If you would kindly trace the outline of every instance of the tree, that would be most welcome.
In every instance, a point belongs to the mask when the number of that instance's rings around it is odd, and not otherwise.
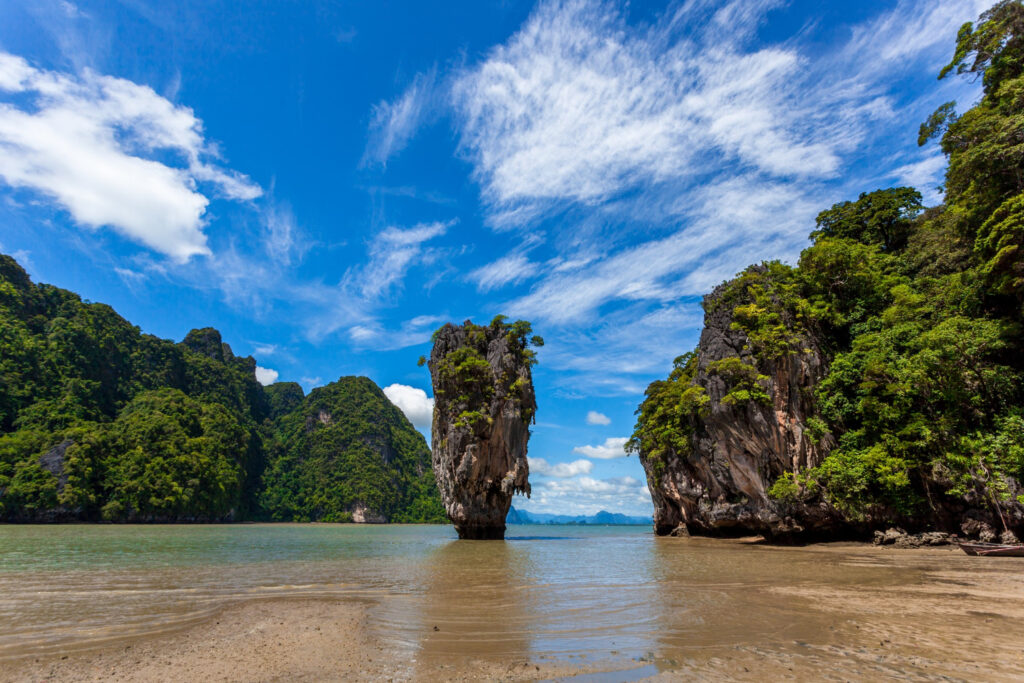
[[[842,202],[819,214],[816,220],[817,230],[810,235],[815,240],[825,237],[834,237],[852,239],[865,244],[879,244],[885,250],[890,252],[901,249],[906,245],[914,220],[923,209],[922,198],[917,190],[907,187],[898,187],[861,194],[856,202]]]
[[[1002,0],[980,16],[977,26],[970,22],[963,24],[959,31],[954,55],[950,63],[940,71],[939,80],[943,79],[955,71],[956,75],[971,74],[982,76],[985,93],[994,92],[1004,81],[1021,76],[1024,71],[1024,4],[1017,0]]]
[[[941,147],[950,160],[946,178],[947,204],[955,205],[966,217],[966,226],[975,230],[988,215],[1010,197],[1024,191],[1024,74],[1024,4],[1019,0],[1003,0],[981,15],[978,24],[966,23],[960,29],[953,58],[938,75],[941,80],[952,73],[982,78],[984,95],[980,103],[960,117],[955,114],[953,101],[943,105],[922,125],[918,143],[922,144],[941,133]]]

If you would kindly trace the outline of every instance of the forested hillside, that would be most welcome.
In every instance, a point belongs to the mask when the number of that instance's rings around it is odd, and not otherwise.
[[[11,257],[0,255],[0,519],[14,521],[85,520],[140,521],[202,521],[252,519],[349,521],[356,510],[377,521],[441,521],[444,517],[430,468],[430,452],[425,440],[370,379],[344,378],[305,397],[297,384],[282,383],[264,388],[255,380],[255,360],[236,356],[214,328],[192,330],[180,344],[142,333],[107,305],[84,302],[74,293],[44,284],[36,285]],[[329,429],[315,429],[310,417],[329,413]]]
[[[1024,302],[1024,4],[1004,1],[961,29],[952,61],[939,76],[981,78],[984,98],[958,116],[955,103],[944,104],[921,128],[920,145],[937,139],[949,161],[944,205],[926,210],[916,189],[900,187],[871,192],[822,212],[796,267],[774,262],[751,267],[704,299],[705,329],[696,352],[679,357],[669,378],[649,386],[630,447],[641,455],[656,504],[656,525],[663,534],[682,525],[697,533],[759,532],[778,535],[867,530],[893,524],[991,537],[1024,529],[1024,338],[1021,325]]]

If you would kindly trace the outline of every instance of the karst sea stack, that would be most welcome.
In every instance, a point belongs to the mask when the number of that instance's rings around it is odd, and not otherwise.
[[[514,493],[529,494],[527,446],[536,407],[531,368],[535,362],[535,353],[529,346],[541,346],[544,340],[531,334],[531,325],[526,321],[506,322],[505,316],[498,316],[486,327],[467,321],[460,326],[446,324],[436,332],[429,363],[435,400],[432,424],[432,463],[446,512],[461,539],[503,539],[505,530],[505,521]]]

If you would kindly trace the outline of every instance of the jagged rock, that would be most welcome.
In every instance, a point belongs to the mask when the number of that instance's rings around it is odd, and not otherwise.
[[[919,535],[922,545],[933,546],[949,545],[954,541],[950,534],[943,532],[933,531],[920,534]]]
[[[831,360],[819,329],[799,317],[799,309],[784,301],[786,281],[776,281],[771,265],[752,266],[735,279],[720,286],[704,299],[704,326],[696,352],[680,357],[667,381],[652,383],[640,411],[641,417],[629,447],[640,455],[654,504],[655,533],[669,535],[682,525],[694,535],[731,536],[759,533],[774,541],[860,538],[896,523],[914,532],[962,530],[964,537],[990,541],[997,537],[996,528],[1024,529],[1024,506],[1017,502],[1024,490],[1013,477],[1002,477],[1007,501],[994,508],[987,496],[971,490],[959,500],[952,497],[914,512],[877,505],[847,516],[834,506],[826,493],[803,475],[822,464],[837,442],[817,413],[815,395],[819,384],[828,374]],[[937,467],[931,490],[941,490],[950,484]],[[916,537],[899,542],[932,545],[949,540]],[[879,544],[898,544],[888,530],[875,538]],[[762,320],[774,315],[771,325]]]
[[[468,321],[460,326],[446,324],[436,334],[429,362],[435,399],[432,427],[432,463],[447,515],[455,525],[461,539],[499,539],[504,537],[506,519],[514,493],[531,494],[528,480],[527,445],[536,407],[531,371],[533,355],[525,336],[530,332],[528,324],[507,325],[500,318],[488,326],[477,326]]]
[[[936,546],[949,545],[951,542],[951,536],[943,532],[925,532],[917,534],[910,534],[904,533],[896,539],[894,545],[898,548],[919,548],[929,546]]]
[[[905,530],[896,528],[890,528],[885,531],[875,531],[874,536],[874,545],[893,545],[899,543],[901,539],[906,538],[908,534]]]
[[[377,513],[363,505],[359,504],[354,509],[352,513],[352,519],[353,523],[366,524],[384,524],[388,521],[384,515]]]
[[[960,526],[961,531],[965,537],[972,538],[976,538],[983,542],[993,542],[997,540],[997,533],[994,527],[986,521],[978,519],[973,516],[963,520]]]
[[[694,383],[703,389],[708,400],[706,414],[693,425],[690,453],[671,452],[659,460],[652,459],[641,444],[639,455],[647,473],[655,510],[655,529],[658,534],[668,534],[683,524],[690,533],[717,535],[751,533],[783,538],[823,531],[842,523],[840,515],[826,504],[783,503],[770,498],[766,491],[781,474],[798,472],[819,465],[835,442],[828,433],[816,442],[806,431],[806,419],[814,415],[813,388],[827,371],[827,359],[813,339],[799,339],[800,351],[759,362],[745,333],[733,325],[733,305],[719,305],[727,285],[720,286],[705,298],[705,322],[697,352],[697,368]],[[735,358],[765,377],[759,382],[771,401],[732,402],[724,400],[731,390],[729,378],[717,370],[716,362]]]
[[[689,532],[685,524],[681,524],[668,534],[673,537],[679,537],[684,538],[690,536]]]
[[[57,492],[62,492],[68,481],[68,475],[65,471],[64,465],[65,455],[69,447],[74,446],[74,440],[66,439],[54,446],[45,453],[39,457],[39,464],[41,468],[53,474],[57,479]]]

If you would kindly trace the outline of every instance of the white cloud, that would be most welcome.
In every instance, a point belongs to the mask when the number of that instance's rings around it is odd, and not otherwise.
[[[259,356],[272,356],[278,352],[278,347],[276,344],[262,343],[255,343],[253,347],[253,353]]]
[[[265,368],[257,365],[255,371],[255,375],[258,382],[263,386],[267,386],[276,382],[279,376],[278,371],[269,368]]]
[[[948,162],[943,154],[934,154],[919,161],[902,166],[891,171],[889,175],[900,185],[914,187],[921,192],[926,205],[934,205],[941,202],[941,195],[937,189],[944,181],[944,175]]]
[[[364,156],[364,162],[371,162],[384,165],[390,157],[404,149],[429,112],[435,92],[436,73],[432,71],[425,74],[418,74],[412,83],[397,100],[390,102],[382,101],[373,107],[369,140]]]
[[[418,429],[430,429],[432,421],[434,398],[429,398],[424,390],[401,384],[391,384],[383,389],[384,393],[393,404],[397,406]]]
[[[11,186],[31,189],[53,199],[80,224],[90,228],[111,227],[128,238],[183,263],[195,255],[209,254],[204,217],[210,199],[199,187],[205,184],[227,199],[244,201],[258,197],[263,191],[243,175],[207,161],[216,156],[203,135],[202,123],[189,108],[173,104],[149,88],[124,79],[101,75],[87,69],[78,76],[35,68],[19,56],[0,52],[0,90],[13,98],[0,104],[0,176]],[[167,160],[168,154],[183,161],[176,166]]]
[[[806,39],[814,27],[783,41],[764,43],[755,31],[782,1],[688,2],[646,24],[630,24],[618,5],[600,0],[549,0],[540,3],[517,34],[457,75],[450,90],[463,153],[473,165],[493,228],[517,227],[530,239],[539,224],[554,233],[551,248],[562,253],[544,263],[573,263],[573,268],[540,268],[528,275],[541,277],[529,292],[501,305],[509,314],[569,327],[593,321],[613,302],[664,306],[701,293],[751,262],[774,258],[793,260],[805,244],[816,214],[831,203],[867,189],[868,177],[843,177],[838,171],[857,159],[880,157],[876,146],[898,134],[906,137],[906,118],[914,115],[893,87],[902,77],[932,68],[936,57],[947,59],[960,22],[974,18],[983,0],[900,0],[896,8],[826,44]],[[529,261],[512,255],[473,273],[483,292],[516,280]],[[876,58],[883,45],[869,42],[881,33],[892,46],[890,59]],[[905,171],[935,170],[923,165]]]
[[[854,59],[865,67],[883,70],[894,61],[917,55],[937,46],[944,49],[944,61],[953,55],[951,38],[965,21],[972,21],[993,4],[992,0],[931,0],[924,2],[917,0],[900,0],[895,8],[854,29],[852,37],[842,53],[845,58]],[[865,55],[871,55],[872,59],[863,59]]]
[[[533,488],[532,499],[528,502],[514,503],[517,507],[521,506],[531,512],[544,512],[577,515],[590,515],[602,510],[640,515],[651,514],[653,508],[649,492],[645,482],[629,476],[604,479],[598,479],[588,476],[581,476],[573,478],[553,479]]]
[[[537,274],[540,264],[532,263],[524,254],[510,254],[473,271],[468,275],[468,279],[477,284],[479,291],[485,292],[508,285],[517,284]]]
[[[401,281],[409,267],[423,260],[425,254],[424,243],[445,234],[451,223],[436,222],[424,224],[419,224],[411,228],[388,227],[374,238],[369,248],[369,262],[362,268],[350,275],[350,280],[359,290],[363,297],[372,298],[385,294],[392,286]]]
[[[808,70],[806,62],[793,48],[773,47],[744,53],[733,24],[732,33],[721,28],[726,14],[754,26],[776,2],[732,2],[712,17],[686,17],[696,25],[710,25],[704,35],[679,36],[674,21],[648,28],[628,28],[620,12],[609,4],[588,0],[544,1],[517,34],[456,80],[451,91],[460,125],[462,147],[474,164],[488,200],[501,211],[521,211],[530,216],[523,203],[565,199],[591,204],[606,200],[626,188],[656,184],[702,174],[710,161],[727,160],[773,174],[820,177],[833,175],[839,166],[838,152],[855,141],[834,135],[834,126],[822,125],[827,118],[795,96]],[[690,15],[702,14],[691,4]]]
[[[618,491],[624,488],[634,488],[641,485],[641,481],[629,476],[599,480],[587,476],[583,476],[568,482],[551,481],[544,484],[548,489],[556,491],[579,491],[593,493],[605,493]]]
[[[73,3],[66,0],[60,0],[59,6],[64,13],[69,17],[73,18],[83,16],[83,14],[79,8]]]
[[[608,437],[603,444],[598,446],[586,445],[574,448],[573,452],[589,458],[600,459],[613,459],[626,457],[625,445],[629,438]]]
[[[255,272],[243,262],[225,270],[238,275],[240,281],[230,290],[244,294],[257,289],[270,297],[287,301],[293,310],[300,305],[309,312],[304,317],[306,336],[316,342],[344,328],[352,342],[380,349],[396,349],[426,341],[433,330],[428,327],[439,320],[438,316],[417,316],[401,325],[399,330],[389,330],[380,321],[381,309],[392,302],[401,290],[411,269],[434,264],[448,253],[441,248],[427,246],[427,242],[445,234],[454,221],[417,224],[410,228],[390,226],[376,234],[368,241],[366,262],[347,269],[339,284],[282,282],[274,271],[264,268]]]
[[[709,184],[689,194],[688,226],[664,238],[643,242],[617,252],[576,271],[552,273],[527,294],[507,304],[505,308],[514,315],[560,323],[579,322],[592,317],[599,307],[612,299],[665,302],[706,292],[709,277],[716,283],[732,275],[745,264],[761,260],[765,254],[777,254],[787,247],[795,253],[795,246],[802,243],[821,205],[820,198],[806,196],[798,187],[753,177],[744,176]],[[723,262],[719,268],[710,269],[706,265],[717,258]],[[689,280],[674,278],[687,273],[696,274]]]
[[[118,267],[114,267],[114,271],[122,281],[129,289],[134,291],[138,287],[145,282],[148,276],[145,272],[136,271],[129,268]]]
[[[593,463],[589,460],[581,459],[572,462],[552,464],[541,458],[530,457],[528,460],[530,471],[538,475],[560,478],[567,478],[590,473],[593,467]]]
[[[397,328],[388,328],[374,321],[370,321],[351,327],[348,331],[349,338],[356,344],[363,347],[369,347],[379,351],[397,350],[425,343],[430,340],[434,330],[450,318],[444,316],[422,315],[401,323]]]
[[[269,201],[263,209],[262,216],[264,230],[263,241],[264,251],[269,258],[276,263],[283,266],[288,266],[292,264],[293,260],[300,259],[308,247],[307,242],[300,235],[295,216],[289,205],[285,203]]]
[[[587,425],[603,425],[605,426],[610,425],[611,421],[607,416],[599,412],[591,410],[587,412],[586,421]]]

